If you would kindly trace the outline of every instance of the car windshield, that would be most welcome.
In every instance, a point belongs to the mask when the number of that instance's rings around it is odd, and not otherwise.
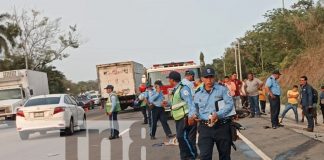
[[[60,97],[47,97],[45,98],[39,98],[31,99],[26,102],[25,107],[38,106],[42,105],[46,105],[59,104],[60,100]]]
[[[170,84],[169,83],[167,78],[166,78],[169,74],[172,71],[176,71],[180,73],[182,78],[184,78],[185,72],[185,71],[189,70],[187,69],[179,69],[177,70],[173,70],[161,71],[151,72],[148,74],[150,83],[153,84],[157,80],[161,80],[163,84],[164,85]],[[195,72],[195,79],[199,78],[198,77],[198,72],[199,68],[191,68],[193,69],[189,69]]]
[[[23,96],[22,95],[21,89],[19,88],[15,88],[17,89],[10,89],[4,90],[0,90],[0,100],[4,100],[15,99],[22,99]]]

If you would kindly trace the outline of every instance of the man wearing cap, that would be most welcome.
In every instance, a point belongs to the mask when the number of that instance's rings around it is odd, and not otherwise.
[[[179,143],[180,155],[181,160],[193,160],[196,158],[197,154],[197,150],[195,146],[195,144],[196,138],[190,137],[190,132],[192,131],[192,127],[196,127],[194,126],[189,126],[188,123],[188,115],[189,109],[190,107],[194,108],[193,97],[191,93],[191,91],[189,87],[181,82],[181,74],[175,71],[172,71],[167,78],[169,79],[169,83],[172,88],[173,86],[172,96],[171,94],[170,102],[172,107],[171,108],[171,113],[176,123],[176,131],[177,139]],[[195,133],[194,137],[196,137],[196,131],[195,129]]]
[[[181,84],[188,86],[190,90],[192,96],[194,96],[197,89],[195,87],[195,83],[194,85],[195,79],[195,72],[192,70],[187,70],[185,73],[185,77],[186,78],[182,79]],[[196,146],[197,127],[197,125],[194,125],[190,127],[192,129],[189,132],[189,139],[191,140],[194,147]]]
[[[117,95],[113,92],[114,88],[112,85],[107,85],[107,86],[105,89],[108,95],[107,101],[106,104],[106,113],[109,117],[111,133],[111,135],[109,138],[110,140],[114,139],[119,138],[119,125],[117,119],[117,115],[120,110],[121,110],[119,100]]]
[[[200,156],[202,160],[212,160],[213,149],[215,142],[219,153],[219,159],[224,160],[230,160],[232,140],[230,125],[231,121],[232,123],[231,117],[236,114],[234,106],[232,97],[231,97],[228,89],[224,86],[215,83],[216,79],[215,73],[214,69],[210,68],[205,68],[202,73],[203,78],[204,86],[199,89],[196,93],[194,97],[194,102],[195,106],[189,108],[189,125],[195,124],[195,122],[199,122],[198,132],[199,132],[198,146],[200,151]]]
[[[279,79],[281,74],[279,71],[280,70],[274,70],[272,74],[266,81],[265,87],[268,94],[268,98],[270,103],[271,117],[272,128],[274,129],[284,126],[279,123],[280,104],[280,100],[281,90],[280,86],[277,80]]]
[[[194,84],[195,78],[194,80],[195,76],[195,72],[191,70],[187,70],[185,73],[185,78],[180,82],[183,84],[189,87],[191,92],[191,95],[194,95],[195,91],[195,87]]]
[[[167,118],[165,114],[164,108],[162,107],[162,103],[164,99],[163,92],[162,94],[161,86],[163,85],[161,81],[157,80],[154,84],[155,90],[153,90],[151,95],[149,95],[149,106],[151,110],[152,121],[151,124],[151,131],[150,135],[152,140],[156,139],[155,134],[156,134],[157,124],[158,119],[161,123],[164,131],[167,137],[170,138],[174,137],[169,126],[167,122]]]

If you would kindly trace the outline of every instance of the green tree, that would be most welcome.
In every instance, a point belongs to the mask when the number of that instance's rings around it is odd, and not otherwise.
[[[242,70],[243,74],[249,71],[251,71],[257,74],[263,74],[268,73],[275,69],[281,69],[288,68],[300,54],[308,48],[315,48],[322,45],[324,41],[324,10],[320,1],[315,7],[312,0],[301,0],[292,6],[292,9],[282,12],[282,9],[274,9],[267,12],[264,16],[266,20],[253,26],[252,30],[247,31],[243,37],[239,38],[242,64]],[[224,53],[224,62],[227,64],[235,64],[233,53],[234,47],[228,47]],[[213,66],[215,66],[219,73],[222,73],[221,68],[223,61],[216,59],[213,62]],[[226,72],[230,72],[234,71],[234,65],[226,65]]]
[[[79,36],[76,25],[70,26],[66,29],[62,29],[60,23],[61,18],[57,18],[53,20],[46,16],[42,16],[40,12],[35,10],[27,11],[23,9],[20,15],[15,11],[10,17],[10,23],[14,24],[20,28],[20,34],[16,39],[17,47],[14,48],[14,54],[17,54],[26,56],[28,60],[33,60],[29,68],[35,70],[41,68],[50,63],[56,60],[61,60],[68,57],[69,55],[66,51],[70,48],[78,48],[80,44],[79,40]]]
[[[18,26],[12,23],[8,22],[10,19],[10,15],[5,13],[6,14],[0,14],[0,53],[1,53],[6,56],[9,56],[12,48],[15,47],[16,43],[14,39],[20,34],[20,30]]]
[[[48,78],[49,90],[51,94],[62,93],[66,93],[66,89],[64,85],[64,81],[66,81],[66,79],[65,75],[61,72],[55,69],[57,68],[53,66],[43,66],[40,68],[38,68],[38,72],[39,71],[47,73]]]

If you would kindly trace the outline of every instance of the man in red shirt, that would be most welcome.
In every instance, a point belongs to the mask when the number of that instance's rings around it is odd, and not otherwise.
[[[237,73],[234,72],[233,74],[232,72],[231,81],[234,83],[236,87],[235,93],[233,97],[234,105],[236,109],[241,108],[240,105],[241,107],[240,102],[240,91],[242,83],[241,81],[237,79]]]

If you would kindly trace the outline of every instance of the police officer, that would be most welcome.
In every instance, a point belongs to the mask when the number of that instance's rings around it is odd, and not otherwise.
[[[117,119],[117,115],[120,110],[121,110],[120,105],[120,103],[117,95],[113,92],[114,88],[112,85],[107,85],[107,87],[105,89],[108,95],[108,96],[106,104],[106,113],[109,117],[110,124],[111,134],[109,138],[110,140],[114,139],[119,138],[119,125]]]
[[[192,139],[190,139],[190,132],[194,126],[189,126],[188,123],[188,117],[189,107],[193,107],[194,109],[193,97],[191,93],[191,89],[187,86],[181,83],[181,74],[175,71],[172,71],[167,78],[169,78],[169,82],[170,86],[174,88],[172,94],[170,101],[171,103],[171,110],[172,116],[174,119],[176,123],[176,132],[178,143],[179,141],[180,156],[182,160],[191,160],[196,158],[197,154],[195,143],[196,138]],[[195,137],[196,135],[196,129],[195,131]]]
[[[169,126],[167,122],[167,118],[165,114],[164,108],[162,107],[162,103],[164,99],[164,97],[161,89],[162,83],[161,81],[156,81],[154,84],[155,90],[153,90],[151,94],[149,96],[149,106],[151,110],[152,122],[151,127],[151,131],[150,135],[152,140],[156,139],[155,135],[156,133],[157,126],[157,122],[158,120],[161,122],[163,129],[165,133],[168,138],[174,137]]]
[[[279,122],[280,104],[281,106],[280,102],[281,88],[279,83],[278,80],[280,78],[281,74],[279,71],[280,70],[275,70],[271,76],[266,80],[265,88],[268,94],[268,98],[270,103],[271,117],[272,128],[275,129],[279,128],[277,127],[281,127],[284,126],[279,123]]]
[[[147,83],[146,86],[146,90],[144,96],[145,94],[145,100],[147,103],[147,113],[148,123],[151,130],[152,120],[152,116],[151,112],[152,114],[150,107],[148,106],[149,102],[149,97],[153,95],[153,86],[151,84]]]
[[[215,82],[215,72],[212,68],[207,68],[202,71],[204,86],[199,89],[196,93],[194,99],[195,106],[189,108],[189,123],[191,126],[195,122],[199,121],[198,129],[199,133],[198,145],[200,152],[200,158],[203,160],[211,160],[212,158],[213,149],[215,142],[219,153],[219,160],[228,160],[230,159],[232,140],[230,125],[231,121],[231,116],[236,115],[235,110],[232,98],[227,88]]]
[[[146,86],[147,85],[143,84],[139,87],[140,95],[139,94],[138,99],[140,103],[139,105],[140,105],[144,119],[144,123],[142,124],[148,124],[147,106],[147,100],[146,96],[147,98]]]
[[[185,76],[184,79],[181,80],[181,84],[188,86],[190,90],[192,96],[194,96],[195,92],[197,89],[195,87],[195,72],[192,70],[188,70],[185,72]],[[196,143],[197,129],[197,125],[193,125],[189,128],[191,128],[189,132],[189,138],[192,142],[192,144],[196,149]]]
[[[195,72],[191,70],[187,70],[185,73],[185,78],[180,82],[183,84],[189,87],[190,91],[191,91],[191,95],[194,95],[195,91],[194,80],[195,82]]]

